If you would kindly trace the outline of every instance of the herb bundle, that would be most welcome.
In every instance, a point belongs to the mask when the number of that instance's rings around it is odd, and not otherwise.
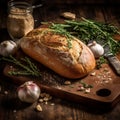
[[[110,52],[113,52],[111,53],[116,54],[119,50],[120,52],[120,41],[117,41],[113,39],[113,35],[118,34],[120,34],[117,27],[110,25],[111,24],[102,23],[90,20],[84,18],[83,17],[81,21],[65,20],[65,23],[63,24],[56,24],[52,23],[50,27],[50,28],[54,30],[54,32],[61,34],[67,37],[68,41],[68,45],[69,43],[70,45],[72,36],[74,36],[81,40],[82,41],[86,44],[87,44],[91,41],[96,41],[96,42],[101,44],[102,42],[103,47],[109,46]]]
[[[11,55],[8,57],[2,57],[2,59],[0,60],[6,61],[11,63],[15,63],[13,64],[17,66],[16,68],[18,69],[9,72],[10,75],[20,75],[29,76],[29,75],[37,77],[41,76],[40,71],[39,70],[33,62],[31,62],[31,60],[27,57],[22,58],[19,60],[18,60],[12,56]]]

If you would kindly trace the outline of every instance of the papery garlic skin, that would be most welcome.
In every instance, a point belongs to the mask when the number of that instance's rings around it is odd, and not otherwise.
[[[18,88],[18,97],[21,101],[29,103],[33,103],[37,101],[40,95],[40,89],[38,85],[32,81],[27,81],[29,82],[26,82]]]
[[[14,41],[10,40],[7,40],[0,43],[0,55],[4,56],[8,56],[14,54],[15,53],[17,49],[17,45]]]
[[[99,44],[95,42],[97,41],[93,41],[93,42],[88,44],[89,49],[90,48],[93,53],[95,57],[96,58],[97,58],[101,57],[104,53],[104,48]]]

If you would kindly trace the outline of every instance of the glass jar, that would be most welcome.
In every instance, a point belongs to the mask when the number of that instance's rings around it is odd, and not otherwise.
[[[31,5],[32,4],[27,3],[27,2],[11,1],[9,2],[8,3],[8,12],[7,27],[8,32],[10,36],[13,40],[16,40],[21,38],[27,34],[29,32],[34,29],[34,19],[32,15],[33,9]]]

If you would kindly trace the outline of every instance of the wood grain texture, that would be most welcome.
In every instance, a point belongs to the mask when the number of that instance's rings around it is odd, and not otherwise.
[[[109,64],[103,64],[101,69],[95,69],[90,73],[86,76],[84,78],[74,79],[71,80],[67,78],[62,78],[64,77],[60,76],[51,70],[44,66],[38,63],[41,76],[42,77],[34,78],[22,76],[14,76],[7,74],[12,71],[13,71],[18,68],[8,64],[4,69],[4,75],[10,78],[13,83],[20,85],[27,81],[34,80],[40,86],[41,90],[59,98],[66,100],[83,104],[93,108],[106,109],[112,109],[120,100],[120,90],[119,92],[120,84],[120,80],[119,82],[120,76],[116,75],[115,71],[113,70]],[[91,86],[93,87],[89,89],[90,91],[91,92],[87,93],[84,91],[79,90],[79,87],[82,86],[81,82]],[[16,59],[24,58],[23,52],[22,52],[19,50],[16,56],[20,56]],[[65,82],[66,81],[71,81],[71,84],[69,85],[64,84]],[[92,77],[91,73],[95,73],[94,77],[93,75]],[[91,104],[88,103],[90,102]]]
[[[34,109],[37,103],[30,105],[20,102],[17,97],[16,90],[17,86],[12,83],[7,77],[3,76],[2,72],[3,68],[3,63],[0,62],[0,84],[1,88],[0,93],[0,120],[34,120],[32,119],[39,120],[89,120],[120,120],[120,103],[118,103],[114,109],[110,111],[101,111],[98,109],[89,109],[88,106],[83,106],[82,104],[78,104],[73,102],[68,102],[68,101],[53,97],[53,98],[47,105],[43,103],[41,105],[43,109],[43,111],[42,112],[38,112]],[[34,10],[34,17],[35,19],[36,27],[40,26],[40,22],[43,21],[47,21],[60,22],[64,20],[59,16],[61,12],[68,11],[76,13],[78,21],[82,16],[84,17],[94,19],[100,21],[111,22],[119,26],[120,26],[120,11],[119,6],[101,6],[77,5],[78,6],[70,5],[60,5],[52,6],[53,5],[46,6],[46,5],[41,8],[38,8]],[[1,38],[0,41],[2,41],[6,39],[9,39],[9,36],[4,28],[6,28],[5,23],[6,25],[5,21],[0,19],[0,27],[3,23],[5,27],[1,27],[0,34]],[[6,13],[3,14],[1,10],[0,12],[0,18],[5,19]],[[56,104],[53,106],[50,104],[52,103]],[[5,91],[9,92],[7,93],[9,94],[5,94]]]
[[[50,0],[45,0],[46,3],[51,4],[55,4],[53,3],[58,4],[116,4],[120,3],[120,1],[118,0],[113,1],[115,0],[96,0],[98,1],[92,0],[65,0],[67,1],[61,0],[56,0],[48,1]]]

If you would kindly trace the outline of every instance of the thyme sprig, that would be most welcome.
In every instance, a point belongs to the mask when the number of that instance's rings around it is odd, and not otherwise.
[[[10,71],[9,74],[12,75],[24,75],[28,76],[29,75],[37,77],[41,76],[39,69],[37,68],[35,64],[31,62],[31,61],[28,57],[22,58],[19,60],[18,60],[11,55],[8,57],[2,57],[2,60],[12,63],[18,67],[15,68],[21,68],[17,70],[17,69],[13,71]]]

